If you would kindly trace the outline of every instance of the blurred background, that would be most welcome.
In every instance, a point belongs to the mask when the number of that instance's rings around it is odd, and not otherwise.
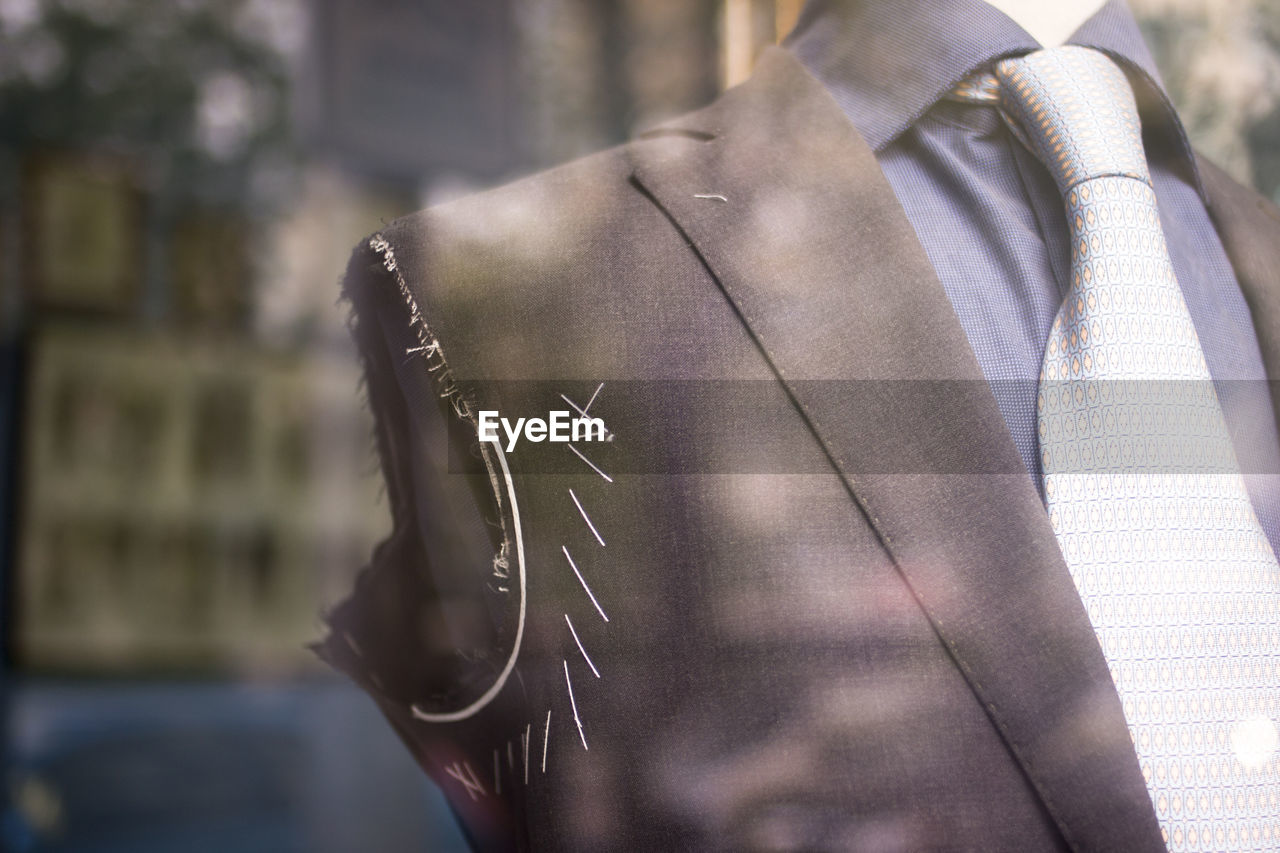
[[[304,648],[389,524],[337,283],[353,243],[397,215],[622,141],[639,128],[700,105],[748,74],[758,51],[787,31],[801,9],[795,0],[0,0],[0,643],[0,849],[8,851],[245,851],[452,850],[460,844],[452,818],[368,700],[315,662]],[[1233,174],[1280,201],[1280,0],[1132,0],[1194,142]]]

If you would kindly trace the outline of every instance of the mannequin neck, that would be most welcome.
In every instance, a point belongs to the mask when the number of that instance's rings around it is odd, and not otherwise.
[[[1104,5],[1105,0],[1081,0],[1077,2],[1053,0],[986,0],[989,4],[1007,15],[1024,29],[1044,47],[1054,47],[1062,44],[1090,17]]]

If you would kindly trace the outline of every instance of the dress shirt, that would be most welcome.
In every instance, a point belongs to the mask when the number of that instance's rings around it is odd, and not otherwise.
[[[869,144],[915,230],[956,313],[1028,471],[1041,491],[1035,405],[1037,382],[1050,328],[1069,285],[1070,249],[1063,202],[1047,170],[1013,136],[992,106],[952,102],[944,96],[968,73],[1001,57],[1026,53],[1042,47],[1013,20],[981,0],[810,0],[786,46],[827,89]],[[1280,444],[1252,317],[1209,215],[1192,151],[1132,14],[1122,0],[1111,0],[1077,30],[1067,43],[1102,49],[1127,71],[1138,101],[1150,171],[1173,264],[1218,392],[1255,511],[1274,550],[1280,553]]]

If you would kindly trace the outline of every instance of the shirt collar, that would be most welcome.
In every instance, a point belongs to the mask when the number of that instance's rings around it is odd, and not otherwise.
[[[994,60],[1039,49],[1041,45],[1012,19],[982,0],[809,0],[785,46],[830,92],[870,146],[878,152],[904,132],[971,71]],[[1067,43],[1095,48],[1108,54],[1130,72],[1146,130],[1148,139],[1157,139],[1165,155],[1173,152],[1177,170],[1203,193],[1190,146],[1136,22],[1124,0],[1110,0],[1075,32]],[[1148,140],[1148,157],[1156,156]]]
[[[872,148],[878,151],[909,127],[970,71],[999,56],[1023,53],[1039,47],[1035,40],[1005,15],[981,0],[809,0],[786,44],[800,62],[826,86]]]

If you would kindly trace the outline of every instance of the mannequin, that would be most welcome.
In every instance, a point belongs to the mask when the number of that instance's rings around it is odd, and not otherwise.
[[[986,0],[989,4],[1003,12],[1022,27],[1044,47],[1060,46],[1090,17],[1104,5],[1105,0],[1087,0],[1075,3],[1049,2],[1042,0]]]

